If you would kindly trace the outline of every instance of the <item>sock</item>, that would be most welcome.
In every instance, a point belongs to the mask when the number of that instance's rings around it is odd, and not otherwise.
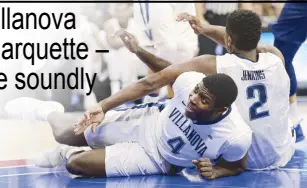
[[[294,128],[299,124],[302,119],[300,116],[297,105],[297,102],[292,102],[294,103],[290,103],[289,116],[291,120],[294,127]]]

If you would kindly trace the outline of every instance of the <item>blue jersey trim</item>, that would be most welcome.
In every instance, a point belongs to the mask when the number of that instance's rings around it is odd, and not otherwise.
[[[112,110],[119,111],[125,111],[131,109],[139,109],[149,107],[149,108],[154,107],[158,107],[158,108],[160,112],[165,108],[165,104],[163,103],[159,103],[160,102],[156,103],[147,103],[139,105],[134,106],[130,108],[116,108]]]
[[[257,63],[259,59],[259,53],[257,53],[257,61],[252,61],[252,60],[245,57],[241,56],[237,54],[233,54],[235,55],[241,59],[244,59],[249,61],[253,63]]]

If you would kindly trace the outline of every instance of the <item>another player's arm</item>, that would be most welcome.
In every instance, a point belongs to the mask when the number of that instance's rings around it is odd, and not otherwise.
[[[104,112],[105,113],[110,110],[127,102],[135,100],[145,96],[155,90],[167,85],[172,85],[175,81],[177,77],[181,74],[185,72],[193,71],[202,72],[207,75],[216,73],[216,60],[215,56],[209,55],[202,55],[204,56],[199,56],[192,59],[191,60],[181,64],[173,64],[162,70],[151,75],[149,75],[142,79],[126,87],[117,93],[111,96],[100,102],[100,104]]]
[[[138,51],[136,52],[135,53],[139,59],[147,65],[153,72],[157,72],[162,70],[171,65],[173,64],[166,60],[165,60],[154,55],[140,47],[138,47]]]
[[[116,37],[120,37],[124,45],[128,48],[130,52],[135,53],[139,59],[147,65],[153,72],[157,72],[162,70],[171,65],[173,63],[168,62],[168,61],[158,57],[145,50],[139,46],[138,41],[135,37],[135,36],[128,32],[124,30],[119,30],[115,35]]]
[[[284,66],[285,66],[285,60],[283,54],[275,47],[271,45],[267,45],[259,43],[257,47],[257,52],[261,53],[265,53],[268,52],[273,54],[277,56],[281,59]]]
[[[224,40],[226,33],[225,27],[221,26],[211,25],[205,20],[204,19],[200,19],[188,13],[182,13],[177,16],[177,21],[188,21],[190,25],[196,34],[201,35],[207,36],[208,37],[212,40],[224,46],[225,46],[225,40]]]

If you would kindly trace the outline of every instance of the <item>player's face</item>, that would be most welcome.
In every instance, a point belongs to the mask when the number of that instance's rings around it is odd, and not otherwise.
[[[198,84],[197,84],[189,96],[189,101],[186,107],[186,116],[192,119],[199,119],[198,115],[199,116],[209,116],[212,114],[214,107],[214,97],[213,95],[209,93],[208,89],[204,86],[202,82]]]

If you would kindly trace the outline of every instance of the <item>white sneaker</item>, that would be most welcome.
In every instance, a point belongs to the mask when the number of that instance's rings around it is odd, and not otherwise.
[[[8,116],[12,117],[12,118],[25,120],[34,121],[32,120],[46,121],[48,116],[51,112],[52,112],[56,111],[64,113],[64,109],[63,105],[57,102],[53,101],[43,101],[32,98],[26,97],[21,97],[12,100],[6,103],[4,109]]]
[[[38,157],[33,160],[33,163],[37,166],[43,168],[52,168],[63,165],[65,161],[65,155],[69,146],[59,144],[57,147],[50,151],[44,152]]]

